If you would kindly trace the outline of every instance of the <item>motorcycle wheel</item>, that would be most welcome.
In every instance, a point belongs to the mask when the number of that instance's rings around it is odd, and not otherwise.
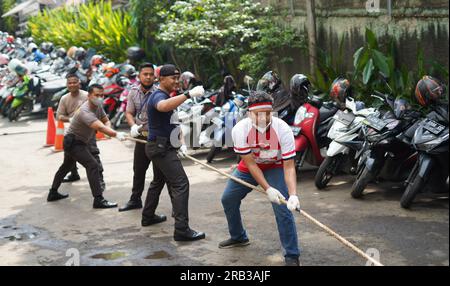
[[[368,183],[372,180],[372,176],[370,171],[365,166],[361,173],[357,178],[352,187],[352,189],[351,196],[356,199],[361,198],[363,194],[364,189],[367,187]]]
[[[8,117],[9,111],[11,107],[11,102],[7,102],[9,103],[4,103],[1,109],[1,113],[3,117]]]
[[[335,174],[340,161],[342,156],[338,155],[331,157],[327,156],[325,159],[321,164],[315,176],[315,182],[316,188],[320,190],[325,188],[328,184]]]
[[[208,152],[207,159],[206,157],[208,163],[211,163],[214,158],[216,155],[216,154],[220,152],[222,148],[220,147],[216,147],[213,145],[210,149],[209,154]]]
[[[21,104],[20,106],[13,108],[11,107],[8,114],[8,118],[10,122],[15,121],[17,121],[19,118],[20,114],[22,111],[24,107],[24,104]]]
[[[123,119],[124,113],[122,112],[118,112],[111,120],[111,125],[114,130],[117,130],[120,126],[121,123]]]
[[[401,198],[400,203],[401,207],[406,209],[410,208],[416,196],[420,191],[422,188],[424,184],[424,180],[417,174],[418,170],[417,170],[415,176],[414,174],[414,179],[412,183],[409,183],[406,189]]]

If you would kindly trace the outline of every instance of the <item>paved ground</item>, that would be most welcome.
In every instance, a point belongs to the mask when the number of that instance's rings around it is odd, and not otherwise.
[[[170,217],[164,224],[144,228],[140,227],[140,210],[118,213],[117,209],[103,210],[93,210],[91,195],[84,170],[79,170],[83,180],[70,184],[64,184],[60,191],[71,194],[69,199],[53,203],[47,203],[46,198],[53,176],[62,161],[62,153],[54,153],[48,148],[44,148],[46,123],[44,119],[23,120],[12,124],[0,118],[0,265],[64,265],[72,255],[73,248],[80,253],[81,265],[282,265],[283,261],[273,213],[265,197],[258,193],[251,193],[242,204],[243,218],[252,243],[247,248],[223,250],[217,249],[217,244],[228,236],[226,224],[220,200],[226,181],[223,177],[189,161],[183,162],[191,183],[190,206],[190,221],[193,228],[207,233],[206,240],[190,243],[177,243],[172,240],[173,221]],[[313,184],[314,170],[300,173],[298,184],[303,209],[345,237],[365,251],[370,248],[378,249],[382,263],[388,265],[449,265],[449,210],[448,197],[423,195],[409,212],[399,207],[400,191],[387,185],[370,187],[364,199],[357,200],[350,198],[351,177],[343,176],[335,179],[328,191],[317,191]],[[305,219],[297,215],[297,224],[302,250],[302,265],[365,265],[365,261]],[[107,185],[106,198],[124,204],[130,195],[132,177],[132,158],[133,142],[124,143],[112,139],[99,142]],[[222,170],[229,171],[234,156],[224,153],[213,165]],[[172,210],[166,189],[160,200],[159,212],[169,216]],[[197,154],[197,158],[204,160],[205,155]],[[149,171],[148,180],[153,177]]]

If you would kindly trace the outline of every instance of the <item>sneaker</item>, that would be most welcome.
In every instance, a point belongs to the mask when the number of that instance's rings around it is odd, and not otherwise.
[[[223,241],[219,243],[219,248],[223,249],[237,247],[241,247],[246,246],[250,244],[249,240],[247,239],[240,241],[234,240],[230,238],[230,239]]]
[[[285,266],[300,266],[300,263],[299,258],[285,257]]]

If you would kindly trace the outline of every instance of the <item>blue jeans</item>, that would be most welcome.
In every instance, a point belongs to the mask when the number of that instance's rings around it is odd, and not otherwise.
[[[241,200],[253,190],[229,179],[221,200],[228,223],[229,232],[233,240],[241,241],[247,239],[247,235],[242,223],[240,208]],[[298,238],[293,214],[287,209],[286,205],[271,204],[275,215],[279,234],[282,246],[285,252],[285,257],[297,258],[300,254],[300,250],[298,246]],[[289,198],[287,186],[284,179],[284,173],[283,168],[277,168],[264,171],[264,176],[270,185],[278,190],[287,198]],[[234,176],[254,185],[258,185],[250,173],[241,172],[236,169],[233,173]]]

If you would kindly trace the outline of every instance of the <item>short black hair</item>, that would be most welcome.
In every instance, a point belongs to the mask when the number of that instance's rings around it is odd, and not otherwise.
[[[104,89],[102,85],[98,84],[93,84],[89,86],[88,89],[88,93],[90,94],[92,93],[94,89],[98,89],[102,90]]]
[[[273,103],[273,97],[268,93],[264,91],[253,91],[255,92],[251,92],[250,96],[248,98],[248,104],[249,106],[255,104],[266,102],[270,102]]]
[[[68,73],[65,78],[67,79],[72,78],[77,78],[79,81],[79,76],[77,74],[73,73]]]
[[[148,62],[143,62],[145,63],[140,64],[138,69],[139,71],[139,73],[142,69],[146,68],[150,68],[154,70],[154,65],[152,63]]]

